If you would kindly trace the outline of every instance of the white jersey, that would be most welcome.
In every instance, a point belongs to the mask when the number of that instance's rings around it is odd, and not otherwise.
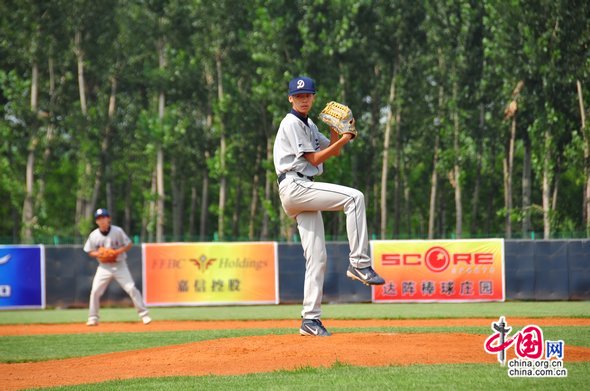
[[[303,155],[308,152],[315,152],[327,148],[330,144],[330,140],[321,133],[311,119],[307,117],[307,124],[298,116],[291,112],[282,120],[275,140],[273,154],[275,170],[277,175],[291,171],[300,173],[306,176],[313,176],[320,175],[323,171],[323,164],[316,166],[312,165]]]
[[[105,236],[98,228],[91,232],[83,248],[85,252],[89,253],[89,252],[98,250],[98,248],[102,247],[116,249],[127,246],[131,241],[122,228],[114,225],[111,225],[109,232]],[[118,256],[117,261],[121,261],[126,260],[127,257],[126,252],[124,252]]]

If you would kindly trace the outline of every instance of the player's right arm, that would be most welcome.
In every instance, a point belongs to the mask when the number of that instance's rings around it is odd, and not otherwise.
[[[322,150],[315,152],[309,152],[302,154],[312,165],[317,166],[321,164],[331,157],[338,156],[342,147],[352,139],[352,134],[346,133],[339,137],[336,133],[336,137],[334,137],[334,131],[331,131],[331,139],[330,145],[326,148]]]
[[[93,243],[92,237],[92,233],[91,233],[86,241],[84,246],[83,249],[90,257],[97,258],[98,256],[98,249]]]

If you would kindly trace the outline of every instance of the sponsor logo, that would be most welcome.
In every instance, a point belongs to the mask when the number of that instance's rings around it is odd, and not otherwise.
[[[7,263],[11,258],[11,254],[7,254],[7,255],[0,257],[0,265]]]
[[[319,328],[312,326],[303,324],[305,325],[302,327],[303,331],[307,332],[309,334],[318,335],[320,331]]]
[[[425,266],[431,271],[437,273],[443,272],[450,266],[472,266],[493,265],[493,253],[483,252],[455,253],[450,253],[445,249],[438,246],[429,248],[425,253],[383,253],[381,256],[381,263],[384,267],[407,266],[416,267]]]
[[[268,261],[259,259],[241,258],[209,258],[207,255],[203,254],[196,258],[156,258],[150,261],[150,267],[153,269],[183,269],[188,264],[193,267],[197,267],[200,271],[204,272],[215,266],[214,269],[231,269],[235,268],[240,269],[254,269],[257,271],[267,267],[269,263]]]
[[[448,266],[450,262],[450,256],[448,252],[444,248],[440,247],[432,247],[426,252],[424,257],[426,266],[433,272],[440,272],[445,270]]]
[[[198,259],[191,259],[190,261],[194,263],[194,265],[198,267],[203,272],[207,270],[216,260],[215,258],[207,259],[209,258],[205,255],[201,255]]]
[[[369,278],[369,274],[367,273],[368,274],[364,274],[358,269],[356,269],[356,272],[365,280],[367,280]]]

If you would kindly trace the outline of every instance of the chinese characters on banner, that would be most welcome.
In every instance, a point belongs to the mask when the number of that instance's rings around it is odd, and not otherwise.
[[[484,240],[443,240],[371,241],[371,245],[374,269],[386,280],[385,285],[372,287],[373,302],[431,301],[503,301],[505,297],[504,274],[504,239],[488,239]]]
[[[178,243],[142,244],[143,274],[143,290],[146,304],[154,306],[181,305],[244,304],[278,304],[279,299],[278,288],[277,246],[275,242],[255,242],[250,243]]]

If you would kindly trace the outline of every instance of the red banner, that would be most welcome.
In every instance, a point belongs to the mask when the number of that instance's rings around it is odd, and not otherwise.
[[[422,301],[426,302],[441,301],[445,302],[484,301],[505,301],[504,266],[504,239],[486,239],[484,240],[372,241],[371,245],[374,269],[386,280],[385,285],[373,287],[372,294],[373,302]]]

